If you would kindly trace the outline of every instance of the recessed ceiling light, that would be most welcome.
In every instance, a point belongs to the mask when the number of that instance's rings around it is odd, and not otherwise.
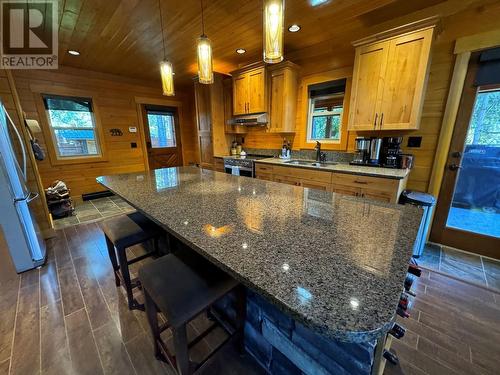
[[[298,32],[301,28],[302,27],[296,24],[292,24],[294,25],[289,26],[288,30],[293,33]]]
[[[71,55],[76,56],[80,55],[80,52],[79,52],[75,50],[68,50],[68,53]]]
[[[246,50],[242,48],[238,48],[237,50],[236,48],[236,51],[238,54],[242,54],[246,53]]]

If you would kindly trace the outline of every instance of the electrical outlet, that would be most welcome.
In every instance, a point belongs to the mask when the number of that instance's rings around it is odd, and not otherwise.
[[[408,137],[407,147],[410,147],[417,148],[421,147],[422,137],[420,136],[412,136]]]
[[[137,143],[135,142],[131,142],[131,148],[137,148]]]

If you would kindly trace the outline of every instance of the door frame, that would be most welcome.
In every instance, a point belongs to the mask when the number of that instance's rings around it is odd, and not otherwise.
[[[175,107],[177,114],[177,122],[176,131],[179,130],[178,137],[181,143],[176,146],[181,148],[180,154],[182,165],[184,165],[185,155],[185,151],[183,147],[182,126],[184,123],[184,116],[182,102],[175,100],[165,99],[161,99],[153,97],[135,97],[134,100],[135,100],[138,119],[138,131],[142,149],[143,151],[143,159],[145,170],[149,172],[150,168],[148,154],[147,150],[145,130],[145,124],[144,120],[146,115],[144,109],[144,105],[155,105],[167,107]]]
[[[500,254],[497,249],[500,249],[500,239],[457,228],[447,227],[447,221],[455,190],[456,185],[459,175],[457,171],[451,172],[448,168],[451,163],[460,164],[461,158],[454,155],[457,151],[462,152],[476,101],[477,95],[481,88],[474,85],[474,81],[478,68],[479,52],[471,55],[467,73],[455,125],[447,158],[447,169],[444,173],[431,231],[431,241],[440,243],[475,253],[495,258],[500,258]]]

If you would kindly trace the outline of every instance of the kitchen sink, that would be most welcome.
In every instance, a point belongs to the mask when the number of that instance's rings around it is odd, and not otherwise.
[[[283,162],[286,164],[297,165],[309,166],[320,167],[326,167],[328,166],[338,164],[335,162],[318,162],[311,160],[300,160],[295,159],[287,161]]]

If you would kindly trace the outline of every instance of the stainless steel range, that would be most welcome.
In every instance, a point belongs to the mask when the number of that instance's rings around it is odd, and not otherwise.
[[[251,177],[255,177],[255,165],[254,161],[259,159],[272,158],[272,155],[264,155],[248,154],[244,157],[238,156],[228,156],[224,157],[224,167],[226,173],[241,176]]]

